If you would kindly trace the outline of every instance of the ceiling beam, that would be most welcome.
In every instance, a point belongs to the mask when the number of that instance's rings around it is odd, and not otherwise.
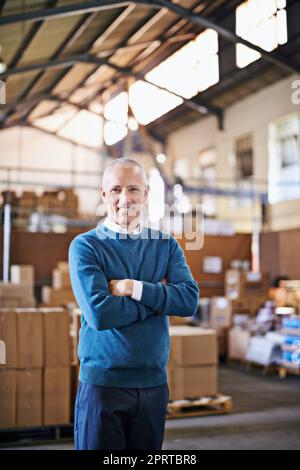
[[[231,31],[198,13],[195,13],[177,3],[175,4],[168,0],[156,0],[156,4],[159,5],[163,8],[167,8],[181,17],[192,23],[194,23],[205,28],[209,28],[214,30],[225,39],[232,43],[244,45],[252,49],[261,54],[262,58],[269,62],[270,62],[293,73],[300,73],[300,64],[296,63],[278,52],[269,52],[244,39]],[[138,0],[137,3],[144,4],[148,4],[148,2],[144,0]]]
[[[78,38],[88,27],[97,14],[98,13],[92,13],[82,16],[76,25],[63,41],[50,58],[50,60],[54,60],[58,59],[59,55],[67,50],[67,48],[71,47]],[[46,71],[42,70],[33,78],[18,97],[16,104],[18,104],[23,101],[23,99],[27,97],[33,88],[42,77],[45,72]],[[10,115],[13,110],[12,110],[7,113],[7,117]],[[45,93],[50,92],[50,90],[48,89],[44,91]],[[32,111],[31,107],[28,114]]]
[[[97,12],[85,14],[78,28],[73,30],[69,36],[59,47],[55,53],[50,59],[58,59],[61,53],[65,53],[68,48],[72,46],[97,15]],[[96,43],[106,36],[108,29],[111,31],[115,30],[119,25],[121,20],[126,19],[133,9],[133,4],[125,8],[122,9],[121,13],[118,12],[113,20],[99,36],[99,33],[92,37],[88,42],[85,49],[82,53],[86,53],[90,52],[90,49],[94,47]],[[72,68],[70,67],[59,73],[55,79],[45,91],[51,93],[52,91],[68,72]],[[95,70],[92,70],[88,75],[77,84],[76,89],[80,88],[88,77],[93,74]],[[31,107],[24,117],[26,121],[35,107]],[[44,72],[40,72],[37,77],[35,83],[40,79]],[[72,94],[74,90],[69,91],[66,98],[69,98]],[[51,112],[53,112],[60,106],[58,106]],[[31,85],[29,85],[29,89],[32,89]],[[24,95],[27,96],[28,92]]]
[[[71,65],[81,62],[81,63],[94,64],[98,66],[109,66],[121,74],[134,78],[137,80],[142,80],[149,84],[153,85],[157,88],[163,91],[166,91],[182,99],[187,106],[195,110],[201,114],[206,114],[208,111],[219,116],[221,109],[210,105],[210,104],[202,102],[197,103],[190,99],[186,99],[181,95],[154,83],[146,79],[142,73],[132,71],[130,68],[118,66],[110,61],[90,54],[79,54],[63,59],[59,59],[42,63],[31,64],[22,67],[10,69],[0,74],[0,79],[4,79],[11,75],[15,75],[21,73],[30,72],[36,70],[49,70],[55,68],[69,67]]]
[[[85,110],[99,117],[102,116],[102,113],[97,113],[91,110],[87,106],[77,103],[75,103],[66,98],[60,96],[43,93],[24,100],[20,103],[16,102],[5,105],[0,107],[0,122],[4,120],[7,113],[12,110],[20,106],[25,106],[29,104],[37,104],[43,101],[51,101],[69,105],[74,107],[79,110]],[[38,117],[37,119],[48,116],[49,113]],[[3,114],[1,114],[1,111],[3,111]]]
[[[10,68],[11,68],[15,67],[22,57],[24,53],[41,27],[44,23],[44,21],[40,21],[33,24],[33,25],[29,31],[24,39],[22,39],[20,46],[16,52],[13,58],[10,62],[8,66]],[[47,3],[46,7],[54,7],[57,2],[57,0],[49,0]]]
[[[120,8],[125,7],[132,2],[128,1],[112,0],[95,0],[93,1],[88,1],[75,4],[69,4],[57,7],[28,11],[12,15],[6,15],[0,18],[0,27],[2,26],[24,22],[33,22],[45,20],[55,19],[68,16],[80,15],[88,13],[99,12],[105,10]],[[159,6],[154,6],[154,8],[162,8]]]
[[[0,17],[0,26],[22,22],[28,22],[45,20],[74,15],[78,15],[91,12],[98,12],[104,10],[126,6],[131,3],[134,3],[157,9],[166,8],[188,21],[199,25],[205,28],[210,28],[215,30],[223,37],[230,42],[237,44],[242,44],[252,49],[261,54],[264,59],[290,71],[300,73],[300,65],[292,61],[288,58],[277,52],[269,52],[244,39],[220,25],[212,21],[198,13],[195,13],[177,3],[175,4],[168,0],[157,0],[154,2],[147,0],[136,0],[133,2],[114,0],[96,0],[72,5],[65,5],[55,8],[47,8],[36,11],[32,11]]]

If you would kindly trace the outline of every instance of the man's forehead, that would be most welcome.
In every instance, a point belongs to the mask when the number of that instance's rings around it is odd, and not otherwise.
[[[117,186],[115,185],[122,186],[143,185],[143,178],[141,172],[136,168],[127,168],[117,167],[109,171],[105,178],[105,184],[111,186]]]

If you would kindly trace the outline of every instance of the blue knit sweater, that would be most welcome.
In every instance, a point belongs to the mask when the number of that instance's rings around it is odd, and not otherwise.
[[[115,232],[100,224],[94,229],[79,235],[72,241],[69,250],[70,276],[74,293],[82,312],[81,326],[78,353],[80,361],[80,382],[116,387],[153,387],[167,382],[166,368],[169,354],[169,326],[168,315],[190,316],[195,313],[198,303],[198,287],[186,263],[183,252],[177,241],[170,235],[144,227],[139,234],[127,235]],[[126,279],[137,279],[143,282],[142,298],[139,302],[129,297],[113,296],[109,291],[108,282],[113,279]],[[160,282],[163,278],[167,279],[167,285]]]

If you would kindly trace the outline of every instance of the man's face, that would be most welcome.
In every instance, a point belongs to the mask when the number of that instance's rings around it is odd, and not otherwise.
[[[108,214],[109,219],[118,224],[124,227],[129,227],[133,228],[140,223],[141,210],[147,199],[149,187],[144,184],[143,178],[138,168],[132,167],[124,167],[116,165],[107,175],[100,189],[100,192],[104,202],[107,204]]]

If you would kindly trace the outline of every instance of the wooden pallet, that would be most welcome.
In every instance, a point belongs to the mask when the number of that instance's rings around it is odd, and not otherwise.
[[[229,414],[232,410],[232,401],[231,397],[219,394],[214,397],[204,397],[196,399],[190,400],[186,399],[182,400],[176,400],[168,403],[168,410],[167,419],[182,418],[196,416],[203,416],[221,414]]]
[[[279,368],[279,377],[282,378],[286,378],[288,374],[289,375],[293,375],[300,376],[300,368],[298,367],[294,367],[286,365],[281,365]]]
[[[55,442],[68,442],[72,441],[74,435],[73,424],[69,424],[65,425],[41,426],[21,428],[0,429],[0,447],[17,446],[26,446],[52,443]]]
[[[240,365],[248,371],[255,369],[261,369],[264,376],[265,375],[274,375],[276,374],[278,370],[278,366],[275,364],[265,365],[244,359],[235,359],[231,358],[227,360],[227,364],[229,365],[233,365],[238,364]]]

